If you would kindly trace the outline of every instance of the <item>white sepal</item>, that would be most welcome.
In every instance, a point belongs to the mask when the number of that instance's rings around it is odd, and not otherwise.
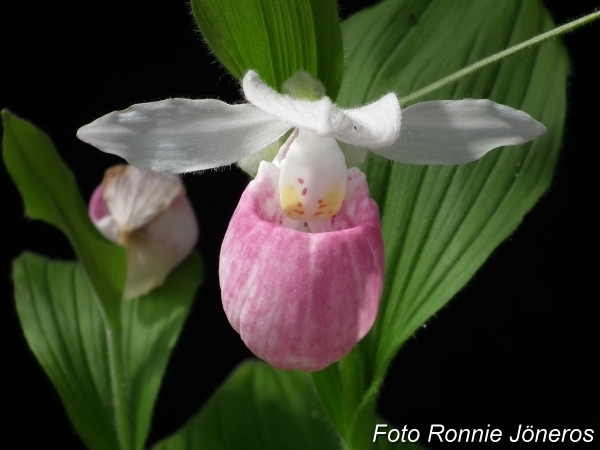
[[[193,209],[185,194],[185,190],[179,177],[169,174],[147,172],[132,166],[119,165],[107,170],[102,184],[96,188],[90,201],[88,210],[91,220],[105,237],[123,246],[127,254],[127,276],[122,299],[128,299],[145,294],[155,287],[162,285],[168,275],[193,249],[198,237],[198,226]]]
[[[255,71],[248,71],[243,80],[243,91],[248,101],[277,120],[298,128],[312,130],[320,136],[332,137],[352,145],[373,148],[378,148],[392,144],[397,139],[400,129],[400,106],[395,94],[391,93],[373,103],[354,109],[339,109],[329,98],[324,97],[316,101],[302,100],[280,94],[264,83]]]
[[[343,109],[343,112],[352,119],[354,125],[352,130],[348,133],[348,137],[344,136],[336,137],[342,141],[352,145],[366,147],[370,149],[375,149],[391,145],[396,141],[400,133],[401,127],[401,109],[397,96],[393,93],[389,93],[376,101],[354,109]]]
[[[398,162],[412,164],[451,165],[464,164],[478,159],[494,148],[509,145],[518,145],[532,140],[544,134],[547,128],[524,112],[487,100],[460,100],[458,101],[433,101],[417,103],[403,110],[401,134],[397,141],[391,146],[375,150],[377,154]]]
[[[230,105],[214,99],[197,100],[181,99],[169,99],[161,101],[134,105],[123,111],[112,112],[79,129],[77,135],[82,140],[108,153],[119,155],[135,166],[145,169],[160,172],[179,173],[209,169],[231,164],[266,147],[286,132],[290,127],[250,104]]]

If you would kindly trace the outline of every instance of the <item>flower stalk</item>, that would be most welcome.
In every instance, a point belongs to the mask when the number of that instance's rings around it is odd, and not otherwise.
[[[119,445],[119,450],[134,450],[133,440],[132,425],[130,421],[131,417],[129,405],[129,397],[126,388],[126,373],[124,364],[122,340],[122,333],[120,328],[112,328],[107,326],[106,331],[112,395],[112,404],[114,411],[115,428]]]

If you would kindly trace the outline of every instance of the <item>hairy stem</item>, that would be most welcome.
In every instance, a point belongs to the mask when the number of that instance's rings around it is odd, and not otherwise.
[[[430,94],[469,75],[490,65],[500,61],[508,57],[566,33],[573,31],[582,26],[600,18],[600,11],[596,11],[581,18],[555,28],[551,30],[486,58],[456,72],[404,97],[400,100],[403,107],[413,104]]]

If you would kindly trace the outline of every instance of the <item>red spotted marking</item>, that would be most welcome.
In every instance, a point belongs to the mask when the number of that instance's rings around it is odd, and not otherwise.
[[[296,210],[292,210],[295,212],[299,214],[299,215],[303,215],[304,213],[304,211]]]
[[[303,197],[305,194],[306,196],[307,190],[307,188],[304,188],[302,192]]]
[[[322,203],[323,201],[324,200],[320,199],[319,198],[318,203]]]
[[[301,202],[298,202],[297,205],[298,207],[302,207],[303,206]]]
[[[299,185],[300,184],[304,184],[304,179],[300,178],[298,178]]]
[[[322,212],[316,212],[314,215],[314,217],[318,217],[317,216],[322,214],[325,212],[320,211]]]
[[[320,209],[324,208],[328,206],[327,204],[322,204],[324,205],[320,205],[318,209]]]

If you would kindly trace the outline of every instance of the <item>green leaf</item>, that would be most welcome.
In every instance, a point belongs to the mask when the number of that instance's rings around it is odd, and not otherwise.
[[[192,0],[192,9],[204,38],[211,49],[226,68],[240,80],[248,69],[255,69],[264,81],[279,91],[284,81],[299,70],[305,70],[322,82],[329,97],[335,98],[339,89],[343,68],[342,42],[336,0]]]
[[[151,415],[164,372],[166,368],[171,351],[175,345],[183,324],[189,312],[197,286],[200,284],[202,276],[202,265],[200,257],[194,252],[169,276],[164,285],[137,299],[123,303],[122,312],[124,356],[130,387],[136,448],[142,448],[149,430]]]
[[[120,447],[115,428],[115,415],[110,374],[108,334],[114,331],[105,329],[101,311],[94,297],[93,291],[81,265],[77,263],[52,261],[31,253],[25,253],[15,261],[13,273],[17,311],[29,346],[58,391],[67,413],[79,434],[89,448],[113,450]],[[125,368],[124,391],[130,393],[127,404],[136,449],[143,448],[149,427],[152,411],[168,359],[189,310],[200,275],[201,266],[198,254],[193,254],[172,273],[163,286],[142,297],[122,303],[122,320],[121,335],[123,364]]]
[[[31,124],[3,109],[2,114],[4,128],[3,141],[3,156],[6,167],[17,186],[24,200],[26,213],[30,218],[42,220],[55,226],[65,234],[71,243],[78,258],[82,263],[87,275],[105,310],[110,323],[118,322],[118,314],[126,273],[126,256],[123,248],[106,240],[95,228],[88,217],[85,205],[79,193],[74,176],[58,155],[49,138]]]
[[[364,359],[345,371],[361,371],[363,399],[358,409],[368,407],[380,386],[390,362],[402,344],[430,317],[444,305],[463,287],[499,244],[511,234],[550,184],[562,137],[565,108],[565,86],[569,63],[561,42],[554,40],[482,70],[438,91],[426,99],[488,98],[524,111],[546,125],[548,131],[545,136],[526,145],[495,150],[479,161],[460,166],[448,167],[402,165],[371,155],[364,165],[372,195],[380,207],[386,255],[386,280],[378,318],[372,330],[348,359]],[[552,19],[539,1],[496,0],[467,0],[459,2],[410,0],[388,0],[351,18],[343,24],[344,43],[347,54],[345,75],[337,102],[348,107],[367,103],[392,90],[398,93],[400,98],[485,57],[553,28]],[[315,381],[323,399],[339,375],[330,367],[325,374],[315,374]],[[335,416],[336,403],[325,400],[329,412]]]
[[[201,411],[192,418],[180,431],[156,445],[153,450],[193,450],[197,449],[224,450],[249,450],[340,449],[340,443],[315,395],[309,375],[298,371],[290,372],[278,370],[260,361],[249,361],[238,367],[213,396]]]

